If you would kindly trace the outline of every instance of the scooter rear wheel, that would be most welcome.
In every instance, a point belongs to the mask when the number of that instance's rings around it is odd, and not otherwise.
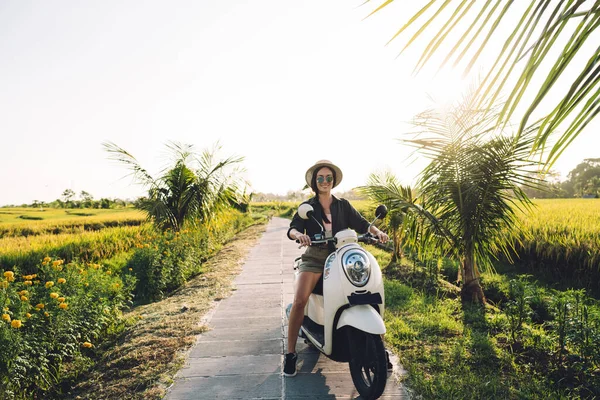
[[[387,378],[387,367],[385,349],[381,337],[378,335],[366,333],[352,327],[348,332],[349,341],[352,358],[349,364],[351,376],[354,384],[361,396],[365,399],[371,400],[379,398],[383,393],[385,389]]]

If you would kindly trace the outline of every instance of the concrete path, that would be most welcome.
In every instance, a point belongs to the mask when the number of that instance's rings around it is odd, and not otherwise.
[[[286,343],[287,330],[284,308],[293,300],[293,260],[304,251],[286,237],[289,220],[273,217],[258,245],[252,249],[240,275],[235,280],[236,291],[228,298],[222,301],[204,320],[213,329],[198,336],[197,342],[190,352],[187,364],[175,377],[175,382],[165,398],[170,400],[201,399],[359,399],[358,394],[352,382],[347,363],[333,362],[299,340],[297,349],[299,353],[299,371],[296,377],[288,378],[282,375],[283,356]],[[407,391],[396,382],[395,375],[390,375],[385,392],[381,399],[408,399]]]

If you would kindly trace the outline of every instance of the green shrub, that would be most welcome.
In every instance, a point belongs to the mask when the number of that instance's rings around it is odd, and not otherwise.
[[[551,321],[554,318],[552,314],[551,305],[552,296],[547,294],[546,291],[540,288],[536,288],[533,293],[530,300],[529,304],[532,311],[531,318],[534,323],[541,324]]]
[[[186,229],[176,232],[169,230],[148,236],[145,243],[138,243],[133,255],[127,263],[126,267],[136,278],[135,299],[137,303],[144,303],[158,300],[179,287],[192,277],[203,272],[203,261],[218,251],[226,241],[230,239],[241,230],[254,223],[254,219],[249,215],[232,210],[220,215],[214,222],[191,229]]]
[[[443,258],[441,266],[440,271],[447,281],[456,282],[458,278],[459,263],[454,261],[447,258]]]
[[[114,275],[112,271],[97,264],[65,263],[61,260],[46,257],[34,274],[27,271],[19,276],[12,271],[3,271],[4,280],[0,281],[0,305],[3,309],[0,327],[0,399],[43,398],[61,378],[62,365],[75,358],[93,354],[93,347],[120,318],[120,311],[130,299],[129,294],[134,283],[129,279],[122,280]]]
[[[507,302],[510,298],[509,293],[509,285],[505,277],[501,275],[494,273],[489,273],[481,275],[480,282],[485,294],[487,300],[495,304],[499,304]]]

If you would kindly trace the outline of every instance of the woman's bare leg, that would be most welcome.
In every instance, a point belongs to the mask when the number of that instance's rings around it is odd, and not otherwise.
[[[293,304],[290,312],[288,324],[288,341],[287,345],[288,353],[295,353],[296,344],[300,327],[302,323],[304,315],[304,309],[311,293],[322,274],[321,273],[305,272],[300,272],[298,276]]]

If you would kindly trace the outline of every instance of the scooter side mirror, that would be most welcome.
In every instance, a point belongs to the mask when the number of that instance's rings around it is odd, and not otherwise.
[[[298,214],[301,218],[305,220],[309,219],[314,210],[312,206],[306,203],[303,204],[302,203],[298,209]]]
[[[384,205],[379,205],[376,209],[375,214],[377,219],[384,219],[386,216],[388,212],[387,207]]]

